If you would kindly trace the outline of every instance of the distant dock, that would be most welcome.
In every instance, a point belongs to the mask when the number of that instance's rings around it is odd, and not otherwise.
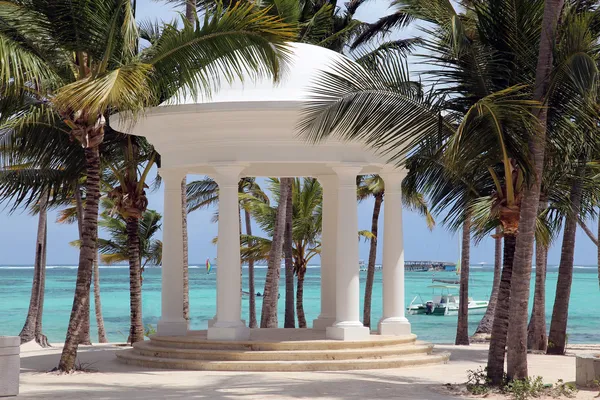
[[[451,262],[437,261],[405,261],[405,271],[416,272],[441,271],[456,271],[456,263]]]

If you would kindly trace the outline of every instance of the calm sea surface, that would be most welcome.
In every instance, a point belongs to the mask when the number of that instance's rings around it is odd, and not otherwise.
[[[596,266],[590,267],[575,267],[569,314],[568,333],[570,343],[600,343],[600,319],[594,310],[600,302]],[[0,335],[19,335],[27,313],[32,282],[33,267],[19,266],[0,266]],[[64,340],[73,298],[76,275],[76,266],[52,266],[47,268],[46,295],[44,309],[44,332],[52,342],[60,342]],[[100,272],[103,314],[107,333],[110,341],[126,341],[129,320],[128,267],[101,267]],[[206,329],[206,321],[215,315],[216,268],[208,275],[203,267],[191,267],[190,272],[190,308],[192,329]],[[442,317],[422,315],[408,316],[414,333],[421,339],[433,342],[454,342],[457,316]],[[144,324],[155,325],[160,317],[161,269],[148,267],[144,273],[143,290],[143,306]],[[304,301],[306,317],[309,323],[318,316],[320,309],[320,268],[314,267],[308,269],[305,282]],[[471,270],[470,295],[478,300],[488,299],[494,274],[489,267],[473,266]],[[406,272],[406,305],[418,294],[428,299],[432,292],[427,286],[431,284],[432,273],[418,272]],[[557,276],[557,267],[549,267],[547,282],[547,317],[549,326],[554,298]],[[381,286],[381,271],[377,271],[374,288],[372,321],[378,321],[382,309]],[[256,291],[263,291],[266,268],[256,269]],[[282,270],[281,297],[279,304],[279,322],[283,324],[284,283]],[[456,279],[456,274],[451,272],[436,273],[436,278]],[[475,330],[481,316],[470,316],[471,333]],[[243,318],[247,319],[248,309],[248,297],[243,297]],[[92,341],[97,341],[94,314],[92,309]],[[366,273],[361,271],[361,298],[364,291]],[[244,269],[244,290],[247,290],[247,270]],[[257,312],[260,317],[261,299],[257,297]]]

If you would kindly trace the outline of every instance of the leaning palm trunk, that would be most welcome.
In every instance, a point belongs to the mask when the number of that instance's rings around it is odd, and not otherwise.
[[[548,247],[538,240],[536,240],[536,272],[535,281],[534,298],[530,321],[528,328],[528,335],[527,346],[529,350],[540,351],[545,352],[547,348],[546,319],[545,312],[545,286],[547,267],[547,263]],[[539,210],[540,215],[547,207],[547,201],[544,199],[540,199]]]
[[[537,134],[529,140],[529,147],[532,163],[535,167],[535,180],[526,188],[521,204],[521,210],[518,239],[515,247],[513,284],[511,288],[509,321],[507,363],[507,375],[510,380],[516,379],[520,380],[528,378],[527,357],[527,334],[528,310],[533,252],[533,247],[541,188],[541,184],[545,153],[548,107],[541,107],[535,111],[539,120],[539,126]],[[564,0],[546,0],[544,10],[536,72],[533,99],[545,104],[550,84],[550,78],[553,65],[553,55],[557,23],[563,8]]]
[[[46,265],[47,247],[47,218],[46,220],[44,230],[44,242],[43,247],[41,267],[40,274],[40,290],[39,303],[38,314],[36,322],[35,331],[36,342],[43,347],[51,347],[50,342],[49,344],[47,337],[43,333],[42,322],[43,324],[43,312],[44,308],[45,288]]]
[[[33,280],[29,308],[25,323],[19,335],[21,339],[21,343],[26,343],[34,340],[45,348],[47,344],[47,339],[42,333],[42,325],[41,321],[43,312],[43,304],[45,276],[45,253],[47,210],[48,193],[45,190],[40,197],[39,205],[38,228],[37,234]]]
[[[59,364],[57,369],[66,372],[74,370],[80,332],[86,306],[89,310],[89,297],[92,277],[93,263],[98,254],[96,250],[98,235],[98,207],[100,195],[100,167],[99,144],[102,140],[103,128],[101,127],[90,133],[89,140],[97,143],[84,149],[87,169],[86,190],[86,200],[84,210],[84,220],[82,226],[81,243],[76,285],[74,300],[64,346]]]
[[[458,317],[457,330],[455,344],[458,345],[469,345],[468,320],[468,295],[469,291],[470,253],[470,235],[471,219],[470,214],[466,212],[465,220],[463,224],[462,239],[461,263],[460,280]]]
[[[296,302],[296,311],[298,318],[298,328],[306,328],[307,326],[304,310],[303,303],[303,295],[304,281],[306,270],[306,265],[303,265],[298,268],[297,277]]]
[[[94,261],[93,270],[94,297],[95,313],[98,335],[98,339],[99,343],[108,343],[103,319],[100,292],[100,282],[99,269],[98,258],[96,257]]]
[[[181,182],[182,188],[181,187],[182,199],[182,220],[183,254],[183,318],[188,321],[190,320],[189,311],[189,271],[188,248],[188,240],[187,217],[187,179],[185,178]],[[186,9],[186,16],[187,14],[187,7]]]
[[[516,235],[504,233],[503,266],[501,275],[497,301],[492,328],[490,344],[488,356],[487,373],[488,378],[493,385],[499,385],[503,382],[505,354],[507,337],[509,315],[510,297],[510,292],[516,239]]]
[[[474,334],[474,338],[489,340],[489,335],[491,334],[495,310],[498,298],[498,294],[502,267],[502,231],[500,227],[498,227],[494,236],[495,244],[494,271],[493,284],[488,307]]]
[[[286,207],[285,230],[284,235],[283,250],[285,261],[285,309],[284,328],[295,328],[294,295],[294,275],[293,252],[293,247],[292,226],[293,220],[292,197],[291,191],[293,179],[291,178],[282,178],[281,181],[286,181],[285,184],[290,188],[290,192],[286,200]],[[300,314],[299,317],[299,327],[303,327],[301,325]],[[304,321],[304,328],[306,325],[306,321]]]
[[[372,237],[370,242],[370,246],[368,264],[364,298],[363,321],[363,326],[371,328],[371,310],[373,286],[375,273],[375,268],[377,247],[378,225],[378,221],[381,208],[383,201],[383,192],[374,193],[375,200],[373,209],[371,229]]]
[[[287,198],[290,194],[290,187],[286,180],[282,179],[280,187],[280,199],[277,212],[271,248],[269,254],[267,273],[263,295],[263,299],[260,328],[276,328],[278,324],[277,309],[279,290],[280,268],[281,258],[287,206]]]
[[[580,166],[574,182],[572,186],[570,199],[572,208],[570,212],[566,217],[558,276],[556,292],[548,340],[547,354],[564,354],[566,349],[568,312],[573,274],[574,254],[577,222],[581,205],[582,195],[582,186],[580,177],[583,172],[583,167]]]
[[[140,259],[139,222],[137,217],[129,217],[126,222],[127,226],[128,244],[128,252],[130,276],[130,324],[129,339],[131,344],[144,340],[144,329],[142,319],[141,273]]]
[[[258,327],[256,315],[256,296],[255,287],[254,266],[254,262],[253,258],[248,260],[249,298],[249,328],[256,328]],[[252,237],[251,216],[248,210],[246,208],[245,212],[245,216],[246,232],[248,237]]]

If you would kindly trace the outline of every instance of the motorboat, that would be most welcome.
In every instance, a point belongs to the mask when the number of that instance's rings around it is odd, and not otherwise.
[[[459,305],[459,296],[450,291],[458,290],[459,286],[455,285],[443,285],[435,284],[427,287],[433,289],[434,293],[431,300],[424,301],[420,295],[415,296],[407,309],[407,313],[413,315],[421,314],[442,316],[451,315],[458,315]],[[484,314],[489,304],[489,301],[475,300],[469,297],[468,308],[468,313],[473,315],[480,314]],[[435,293],[439,290],[439,293]]]

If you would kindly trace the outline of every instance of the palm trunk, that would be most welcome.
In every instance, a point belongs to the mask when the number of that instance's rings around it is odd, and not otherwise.
[[[74,369],[77,354],[79,334],[82,327],[82,320],[85,314],[86,305],[89,311],[89,297],[94,259],[97,257],[98,219],[98,209],[100,194],[100,166],[99,145],[84,148],[87,169],[86,190],[86,201],[84,211],[84,218],[82,230],[82,235],[75,293],[72,310],[65,342],[58,367],[59,371],[70,372]],[[98,136],[103,134],[101,127],[99,132],[95,132]]]
[[[528,328],[528,335],[527,346],[529,350],[540,351],[545,352],[547,348],[546,319],[545,312],[545,287],[547,264],[548,247],[536,239],[536,274],[535,281],[534,298],[531,316]],[[547,201],[544,199],[540,199],[539,210],[540,215],[547,207]]]
[[[577,223],[579,216],[582,198],[582,185],[580,177],[583,175],[583,162],[581,162],[571,189],[571,194],[570,198],[572,209],[566,216],[565,223],[556,292],[548,340],[549,343],[547,353],[561,355],[565,353],[567,338],[567,333],[568,311],[573,275],[574,255]]]
[[[470,236],[471,220],[470,213],[466,212],[465,220],[463,224],[461,258],[460,286],[459,293],[459,304],[457,330],[455,344],[458,345],[469,345],[468,319],[469,285],[470,259]]]
[[[503,265],[500,281],[498,296],[494,317],[488,356],[487,373],[488,378],[493,385],[500,385],[503,381],[505,356],[508,326],[512,274],[516,241],[516,235],[504,234]]]
[[[46,348],[51,346],[47,338],[43,333],[43,316],[45,292],[45,286],[47,246],[47,218],[46,218],[44,229],[44,238],[41,263],[40,270],[40,289],[38,313],[35,329],[35,339],[38,344],[42,347]],[[47,213],[47,209],[44,209],[44,213],[48,214]]]
[[[108,343],[103,319],[100,292],[100,281],[98,259],[96,255],[93,267],[93,274],[94,294],[95,314],[97,326],[98,334],[98,339],[99,343]]]
[[[373,236],[370,242],[370,247],[366,280],[364,298],[363,321],[363,326],[371,328],[371,310],[373,286],[374,280],[377,247],[378,227],[378,221],[384,196],[383,192],[379,192],[374,194],[375,201],[374,204],[372,217],[371,232]]]
[[[248,263],[248,268],[249,290],[249,328],[256,328],[258,327],[256,315],[256,295],[255,288],[254,265],[254,260],[249,258]],[[253,236],[252,235],[251,220],[251,216],[248,210],[245,210],[245,216],[246,232],[249,237]]]
[[[540,194],[545,152],[548,107],[542,107],[534,111],[537,115],[539,122],[537,134],[529,140],[529,148],[535,171],[535,180],[526,189],[522,200],[518,239],[515,247],[514,268],[514,277],[510,297],[510,307],[508,340],[507,375],[510,380],[516,379],[520,380],[528,378],[527,357],[527,325],[534,238]],[[557,24],[564,5],[564,0],[546,0],[544,9],[533,99],[542,103],[546,102],[553,62],[553,53]]]
[[[296,311],[298,318],[298,328],[306,328],[307,326],[304,310],[303,303],[303,293],[304,281],[306,270],[306,265],[300,265],[300,266],[297,272],[297,279],[296,302]]]
[[[84,345],[91,345],[90,330],[90,316],[89,312],[90,308],[90,295],[88,292],[86,301],[88,306],[85,309],[79,336],[79,344]],[[77,215],[77,219],[79,231],[79,236],[80,242],[82,238],[84,215],[83,203],[81,198],[81,194],[78,182],[76,185],[75,195]],[[97,247],[96,249],[96,255],[97,253]]]
[[[488,307],[484,316],[480,322],[474,336],[480,338],[487,337],[491,334],[495,310],[498,298],[498,294],[502,267],[502,231],[500,227],[496,227],[496,232],[494,236],[495,244],[494,271],[493,284]]]
[[[277,308],[279,291],[279,284],[281,264],[282,248],[285,226],[287,203],[287,198],[290,194],[289,182],[285,179],[281,179],[280,188],[280,200],[277,211],[276,220],[271,248],[269,254],[267,274],[263,294],[263,299],[260,328],[276,328],[278,324]]]
[[[190,23],[194,23],[195,22],[196,14],[196,1],[194,0],[186,0],[186,9],[185,14],[186,18]]]
[[[290,195],[287,197],[285,229],[284,238],[283,249],[285,261],[285,313],[284,328],[295,328],[294,291],[294,273],[293,250],[293,239],[292,224],[293,220],[292,197],[292,178],[282,178],[282,181],[285,180],[290,189]],[[299,318],[299,325],[301,322]]]
[[[189,311],[189,271],[188,248],[188,240],[187,217],[187,178],[184,178],[181,183],[182,187],[182,224],[183,246],[183,318],[188,321],[190,320]]]
[[[546,324],[545,307],[546,296],[545,295],[545,286],[547,267],[547,263],[548,247],[536,240],[536,272],[533,307],[530,322],[528,328],[528,350],[546,352],[548,340],[546,332],[547,328]]]
[[[599,243],[597,246],[597,263],[598,273],[598,277],[599,287],[600,285],[600,216],[599,214],[598,221],[598,234],[597,236]]]
[[[144,340],[144,328],[142,320],[142,306],[141,283],[140,249],[139,232],[139,219],[130,216],[127,220],[128,250],[130,277],[130,318],[131,322],[129,335],[131,344]]]
[[[38,319],[40,319],[42,314],[43,298],[45,269],[44,260],[47,213],[47,205],[48,195],[47,191],[43,191],[40,197],[39,204],[38,226],[33,276],[32,288],[28,312],[25,323],[19,335],[21,339],[21,343],[26,343],[36,339],[36,335],[38,324]],[[41,320],[38,327],[41,334]]]

